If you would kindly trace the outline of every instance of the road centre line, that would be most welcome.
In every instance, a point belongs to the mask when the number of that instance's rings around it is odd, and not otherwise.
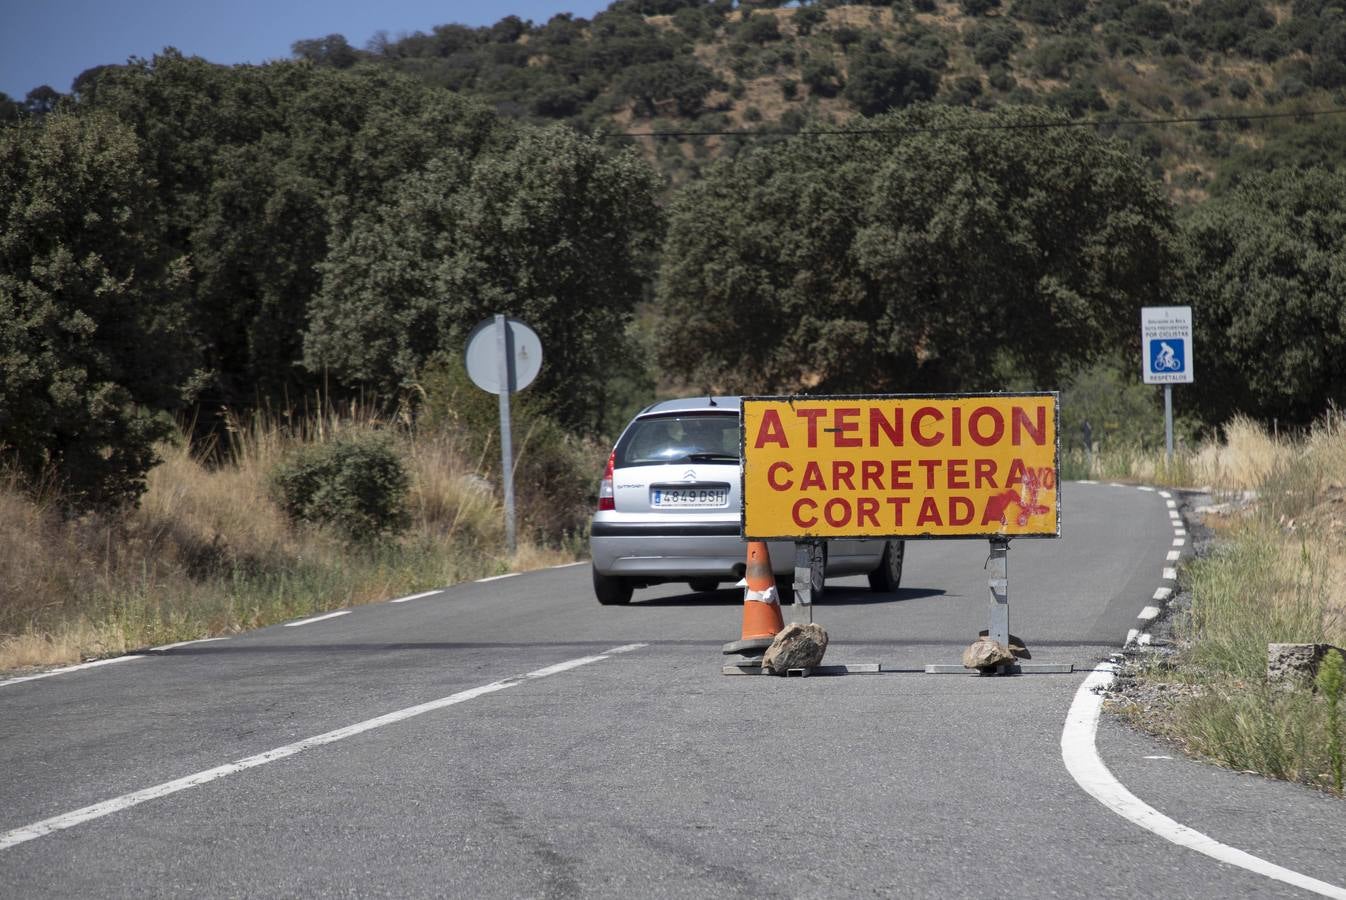
[[[1152,599],[1156,601],[1165,601],[1169,599],[1172,593],[1172,589],[1165,587],[1161,587],[1156,589]]]
[[[520,573],[514,572],[475,580],[475,583],[484,583],[496,581],[508,578],[517,577]]]
[[[1145,606],[1138,615],[1137,618],[1144,620],[1153,620],[1160,614],[1160,608],[1153,606]]]
[[[1184,547],[1186,542],[1185,538],[1179,537],[1174,537],[1172,546],[1177,547]]]
[[[1138,489],[1143,492],[1155,492],[1156,488],[1149,486],[1139,486]]]
[[[1162,573],[1162,579],[1167,580],[1176,581],[1177,577],[1177,569],[1174,567],[1164,567]]]
[[[341,610],[304,619],[292,622],[284,623],[284,627],[297,627],[329,619],[349,614],[351,610]]]
[[[1173,496],[1169,491],[1160,491],[1159,494],[1160,498],[1169,499]]]
[[[1096,736],[1103,700],[1100,692],[1108,687],[1114,678],[1115,665],[1102,662],[1084,681],[1078,689],[1064,725],[1060,742],[1063,761],[1070,774],[1083,789],[1113,812],[1170,842],[1194,850],[1217,860],[1296,887],[1339,900],[1346,900],[1346,889],[1285,868],[1228,845],[1219,842],[1164,815],[1134,795],[1112,775],[1098,754]]]
[[[145,658],[143,654],[132,654],[113,658],[98,660],[59,668],[36,674],[12,678],[0,682],[0,687],[25,682],[41,679],[85,669],[118,663]]]
[[[94,804],[0,834],[0,851],[52,833],[138,805],[321,746],[512,687],[649,646],[639,643],[615,647],[596,655],[573,659],[389,713],[210,769]]]
[[[546,567],[549,569],[560,569],[572,567],[587,564],[587,559],[574,562]]]
[[[1180,558],[1181,554],[1180,550],[1170,550],[1166,556],[1166,560],[1171,562],[1176,561]]]
[[[388,601],[391,603],[403,603],[434,595],[443,592],[440,589],[423,592],[395,599]]]

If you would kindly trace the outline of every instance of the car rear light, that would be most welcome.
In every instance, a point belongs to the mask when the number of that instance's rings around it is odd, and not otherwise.
[[[604,475],[599,487],[598,506],[598,511],[615,511],[615,502],[613,484],[615,449],[608,459]]]

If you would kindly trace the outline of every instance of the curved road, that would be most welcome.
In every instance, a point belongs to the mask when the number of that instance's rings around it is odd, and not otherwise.
[[[1086,672],[1119,647],[1164,582],[1176,528],[1159,493],[1109,485],[1069,484],[1064,487],[1061,540],[1013,542],[1010,552],[1011,631],[1026,640],[1036,662],[1073,662],[1074,674],[987,678],[920,674],[926,663],[952,663],[987,620],[986,545],[980,542],[910,543],[902,592],[892,597],[870,594],[859,578],[832,582],[815,615],[832,637],[827,663],[881,663],[895,673],[801,678],[722,677],[720,644],[738,637],[741,591],[693,594],[675,585],[638,592],[631,607],[598,607],[583,565],[458,586],[410,599],[34,680],[0,684],[0,897],[128,896],[813,897],[887,896],[1212,897],[1313,896],[1167,842],[1114,814],[1075,784],[1061,759],[1062,724]],[[1098,741],[1105,762],[1142,800],[1213,838],[1332,884],[1346,884],[1346,806],[1307,791],[1201,766],[1105,719]]]

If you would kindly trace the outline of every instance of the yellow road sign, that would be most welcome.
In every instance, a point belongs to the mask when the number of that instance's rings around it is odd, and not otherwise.
[[[1058,537],[1059,525],[1057,393],[916,395],[802,397],[749,397],[742,399],[742,532],[747,539],[890,537],[968,538],[975,537]]]

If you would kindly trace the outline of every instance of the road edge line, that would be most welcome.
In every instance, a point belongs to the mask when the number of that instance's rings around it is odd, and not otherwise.
[[[313,748],[330,744],[361,733],[392,724],[492,693],[648,646],[640,643],[618,646],[594,655],[573,659],[365,720],[222,765],[26,825],[0,834],[0,851],[137,805],[294,755]]]
[[[1080,787],[1114,813],[1172,843],[1191,849],[1220,861],[1287,884],[1325,896],[1346,900],[1346,889],[1296,872],[1215,840],[1166,816],[1141,800],[1116,779],[1098,754],[1096,737],[1103,701],[1101,691],[1111,684],[1116,670],[1115,664],[1105,662],[1100,664],[1085,680],[1077,691],[1064,725],[1060,742],[1063,761],[1069,773]]]

